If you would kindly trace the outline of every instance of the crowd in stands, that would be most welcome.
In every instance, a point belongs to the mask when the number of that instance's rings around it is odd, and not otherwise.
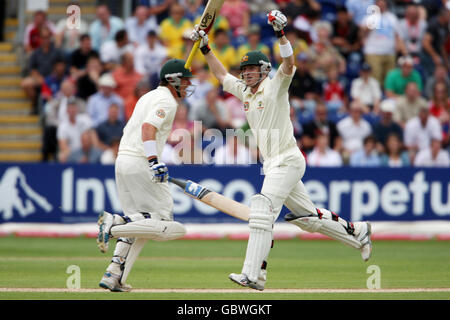
[[[226,0],[210,33],[211,48],[230,73],[239,76],[240,58],[248,51],[259,50],[270,57],[274,73],[281,61],[278,43],[271,26],[267,24],[266,15],[271,9],[279,9],[289,18],[285,33],[292,45],[296,61],[296,70],[289,90],[294,134],[309,166],[400,167],[411,166],[450,167],[450,82],[449,77],[450,55],[450,2],[443,0],[274,0]],[[21,86],[33,103],[33,113],[41,116],[44,128],[42,153],[44,161],[113,164],[122,132],[139,97],[158,86],[160,67],[170,58],[186,59],[193,44],[189,37],[190,32],[199,22],[206,0],[167,0],[155,1],[135,0],[132,16],[125,19],[112,15],[107,5],[98,3],[95,21],[88,23],[82,19],[79,28],[69,29],[65,20],[51,22],[44,11],[37,11],[24,33],[24,47],[27,57],[27,70]],[[216,128],[223,133],[228,129],[248,129],[241,102],[224,91],[208,70],[202,54],[198,50],[193,61],[195,93],[183,101],[174,120],[174,131],[181,128],[190,131],[193,148],[207,146],[208,141],[195,142],[195,121],[201,121],[201,132]],[[211,161],[217,164],[244,164],[257,157],[240,139],[224,139]],[[181,137],[173,134],[169,139],[163,160],[170,164]],[[185,162],[195,160],[184,157]]]

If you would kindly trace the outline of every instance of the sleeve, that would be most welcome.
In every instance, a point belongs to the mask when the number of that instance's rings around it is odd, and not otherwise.
[[[285,94],[287,93],[293,77],[295,75],[296,67],[294,66],[292,74],[288,75],[283,72],[282,67],[283,64],[281,64],[278,69],[273,79],[271,79],[271,89],[279,95]]]
[[[243,101],[243,93],[244,85],[239,79],[228,73],[225,77],[223,81],[223,90],[233,95],[240,100]]]
[[[160,103],[157,103],[157,107],[151,109],[144,120],[145,123],[149,123],[157,129],[160,130],[163,125],[168,121],[171,121],[168,119],[173,119],[174,114],[176,111],[176,106],[169,102],[170,101],[161,100]]]

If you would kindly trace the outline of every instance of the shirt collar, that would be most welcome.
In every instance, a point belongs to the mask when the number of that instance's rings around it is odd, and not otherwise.
[[[257,91],[253,94],[251,93],[250,88],[247,89],[249,89],[247,93],[246,92],[246,96],[250,96],[255,95],[261,92],[263,92],[265,87],[270,80],[268,76],[266,76],[266,77],[259,85]]]

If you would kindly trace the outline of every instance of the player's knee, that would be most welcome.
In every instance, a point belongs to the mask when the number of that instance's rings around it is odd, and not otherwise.
[[[159,233],[159,237],[155,240],[159,241],[163,241],[174,240],[183,237],[186,233],[187,232],[185,227],[181,223],[174,221],[160,221],[162,229],[163,230]]]
[[[268,231],[272,231],[274,220],[272,201],[267,197],[262,194],[257,194],[251,197],[249,220],[249,227],[252,229],[260,229]]]

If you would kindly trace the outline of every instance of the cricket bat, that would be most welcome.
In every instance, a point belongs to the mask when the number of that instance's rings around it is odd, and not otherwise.
[[[189,180],[187,181],[170,177],[168,181],[177,185],[184,190],[184,193],[224,213],[244,221],[248,221],[250,208],[247,206],[224,196],[220,194],[210,190],[194,182]]]
[[[209,32],[214,24],[216,18],[219,14],[219,12],[225,0],[209,0],[207,3],[203,13],[200,20],[199,29],[204,31],[205,33]],[[189,55],[187,60],[185,64],[185,69],[190,69],[192,62],[196,52],[199,48],[200,40],[197,40],[194,44]]]

